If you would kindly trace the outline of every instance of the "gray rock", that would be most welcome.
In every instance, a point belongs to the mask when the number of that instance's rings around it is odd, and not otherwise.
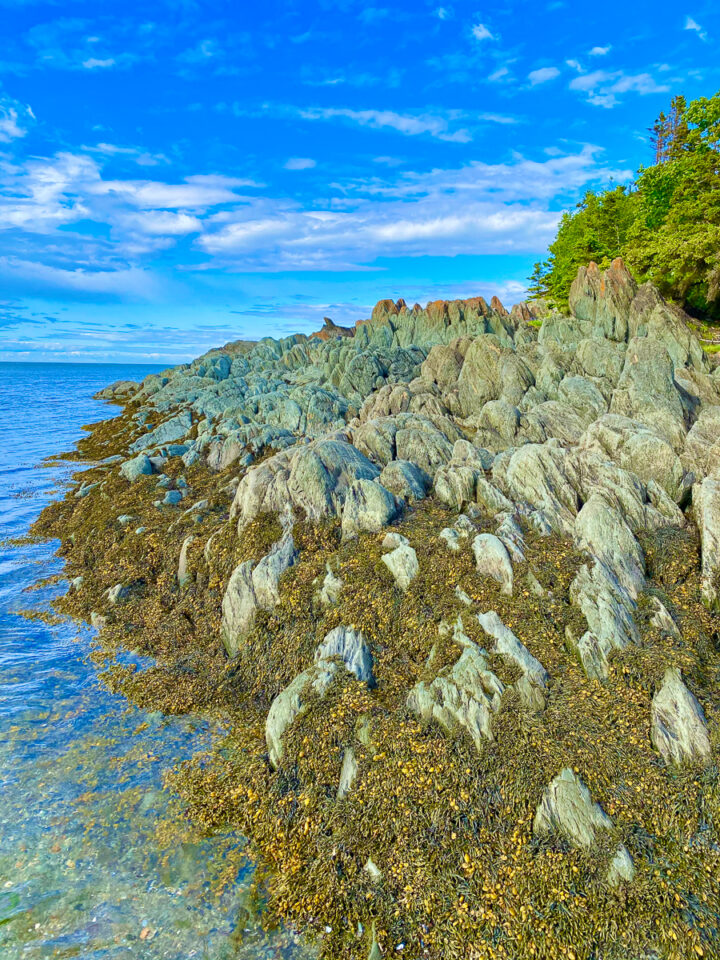
[[[347,747],[344,752],[339,785],[337,793],[337,799],[342,800],[348,795],[351,789],[358,772],[358,766],[354,751],[352,747]]]
[[[435,475],[434,484],[434,494],[439,501],[456,510],[462,509],[465,505],[474,502],[476,495],[476,485],[478,477],[482,475],[481,467],[462,462],[453,461],[446,465],[439,467]]]
[[[390,531],[385,536],[382,542],[382,548],[385,550],[391,550],[397,547],[409,544],[409,540],[398,532],[396,531]]]
[[[598,832],[613,829],[612,820],[592,798],[586,785],[568,768],[564,768],[545,790],[543,797],[537,808],[533,824],[533,831],[537,837],[558,834],[574,847],[588,849],[596,846]],[[617,885],[621,880],[632,881],[635,871],[630,856],[624,845],[619,845],[606,877],[611,885]]]
[[[442,540],[445,542],[447,547],[454,552],[458,552],[461,548],[462,538],[456,529],[448,527],[442,529],[438,536]]]
[[[654,695],[651,707],[651,741],[667,764],[681,764],[691,762],[707,763],[711,754],[711,746],[704,714],[700,704],[684,683],[679,668],[667,668],[662,685]]]
[[[720,598],[718,594],[718,576],[720,572],[720,478],[707,477],[701,483],[693,485],[693,507],[696,521],[700,535],[702,554],[701,568],[702,572],[702,596],[705,603],[713,610],[720,610]]]
[[[182,544],[179,559],[177,575],[178,583],[180,587],[185,587],[191,582],[192,578],[188,568],[188,552],[189,548],[196,538],[192,535],[188,535],[184,540]]]
[[[166,445],[183,438],[189,431],[192,425],[192,416],[190,410],[184,410],[160,424],[148,433],[135,440],[129,449],[133,452]]]
[[[451,667],[444,668],[431,683],[420,682],[411,690],[407,700],[408,708],[425,721],[434,720],[446,730],[452,731],[458,726],[466,731],[479,749],[484,741],[493,739],[491,724],[492,715],[498,711],[504,687],[502,683],[489,668],[484,652],[469,641],[458,661]]]
[[[320,602],[325,606],[330,606],[337,602],[341,590],[343,586],[343,581],[333,573],[329,563],[326,566],[326,573],[319,596]]]
[[[124,462],[120,468],[120,474],[127,480],[132,483],[140,477],[144,475],[151,475],[153,472],[153,467],[147,455],[142,452],[135,457]]]
[[[491,611],[478,615],[477,619],[484,631],[495,640],[494,651],[520,668],[529,681],[544,691],[547,687],[549,677],[544,667],[528,650],[509,628],[502,621],[495,611]]]
[[[385,466],[380,475],[380,481],[382,485],[399,498],[410,501],[423,499],[431,485],[430,478],[414,464],[406,460],[395,460]]]
[[[105,594],[109,602],[114,605],[125,601],[129,599],[131,591],[128,586],[118,583],[106,591]]]
[[[645,564],[642,549],[618,510],[610,506],[602,496],[593,493],[578,513],[575,523],[575,541],[578,548],[587,551],[607,568],[613,571],[614,576],[634,600],[645,585]]]
[[[352,539],[362,532],[377,533],[385,526],[397,519],[401,512],[401,505],[394,495],[379,483],[371,480],[358,479],[350,487],[346,496],[342,514],[342,539]]]
[[[305,709],[309,698],[313,693],[323,696],[337,670],[335,664],[323,662],[303,671],[280,693],[276,696],[271,705],[266,719],[265,730],[266,741],[271,765],[277,768],[284,756],[283,736],[290,726]]]
[[[356,678],[372,687],[375,683],[373,672],[373,658],[362,632],[346,626],[338,626],[329,632],[316,650],[315,655],[316,663],[325,660],[330,660],[335,657],[339,657],[348,671],[354,674]]]
[[[402,544],[381,558],[392,574],[398,587],[405,592],[419,571],[419,566],[415,550],[408,544]]]
[[[510,556],[506,547],[499,538],[491,534],[480,534],[474,538],[472,547],[476,562],[476,569],[481,575],[490,576],[501,584],[502,592],[508,595],[512,595],[513,587],[513,570]]]

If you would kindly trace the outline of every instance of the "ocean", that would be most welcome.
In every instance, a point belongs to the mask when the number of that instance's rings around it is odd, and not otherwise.
[[[78,957],[84,960],[148,960],[304,958],[313,955],[290,930],[264,931],[261,911],[250,889],[254,866],[245,855],[245,839],[235,832],[203,838],[186,820],[178,801],[162,789],[163,771],[210,744],[213,732],[200,717],[169,718],[141,711],[104,689],[90,658],[91,631],[68,621],[55,625],[21,616],[17,611],[43,608],[67,583],[31,589],[45,578],[62,571],[62,561],[53,555],[57,543],[14,545],[6,541],[24,536],[45,504],[62,495],[70,475],[79,465],[39,466],[45,457],[71,449],[82,434],[81,425],[114,415],[116,408],[92,399],[96,391],[116,379],[138,380],[159,367],[133,365],[0,363],[0,776],[0,956],[5,960]]]

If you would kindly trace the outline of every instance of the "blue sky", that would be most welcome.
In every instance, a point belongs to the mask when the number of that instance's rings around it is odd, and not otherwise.
[[[526,277],[551,240],[560,214],[588,188],[628,179],[638,164],[651,161],[646,129],[673,94],[710,95],[720,88],[720,9],[714,0],[633,2],[620,11],[597,3],[367,3],[352,1],[239,3],[170,0],[156,3],[0,0],[4,39],[0,52],[0,359],[180,362],[227,340],[318,329],[325,314],[342,324],[365,318],[378,298],[403,296],[410,302],[498,293],[508,305],[522,298]]]

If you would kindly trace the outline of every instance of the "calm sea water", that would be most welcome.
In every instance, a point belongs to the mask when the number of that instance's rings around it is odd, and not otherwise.
[[[163,771],[207,743],[212,734],[201,721],[142,713],[103,689],[88,659],[90,633],[70,624],[53,627],[18,616],[16,611],[44,605],[61,586],[28,593],[26,588],[63,568],[53,553],[55,544],[14,547],[0,544],[0,956],[3,960],[56,958],[164,960],[303,957],[310,956],[289,931],[263,932],[248,892],[253,866],[243,857],[244,839],[235,833],[203,839],[185,822],[178,802],[161,790]],[[71,468],[37,467],[44,457],[70,449],[82,434],[80,425],[113,415],[115,408],[91,399],[94,392],[114,379],[141,379],[155,368],[124,365],[43,364],[0,363],[0,540],[23,535],[45,504],[61,494]]]

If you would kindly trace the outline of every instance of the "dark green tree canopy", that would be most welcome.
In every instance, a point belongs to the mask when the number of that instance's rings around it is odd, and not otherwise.
[[[682,96],[673,97],[669,114],[661,113],[650,131],[655,163],[639,170],[631,186],[616,186],[601,192],[588,191],[574,211],[564,213],[547,261],[535,265],[530,287],[532,295],[549,297],[560,307],[566,307],[570,287],[579,267],[593,260],[605,268],[616,256],[622,256],[640,281],[652,280],[666,296],[694,313],[720,319],[720,91],[712,97],[695,100],[688,105]]]

